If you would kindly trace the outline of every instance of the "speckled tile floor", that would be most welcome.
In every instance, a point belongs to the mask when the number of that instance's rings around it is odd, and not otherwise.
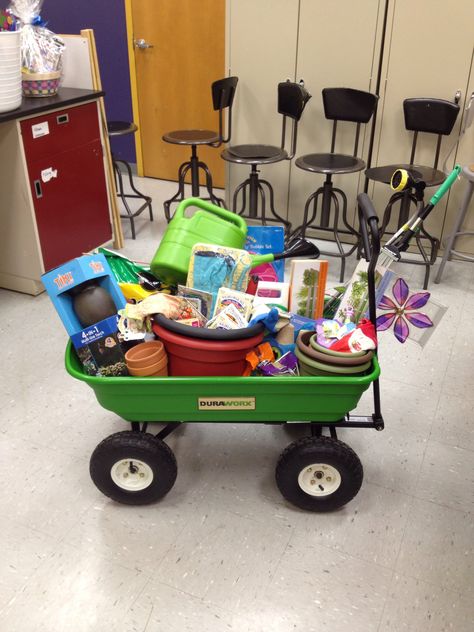
[[[89,479],[88,460],[97,442],[128,425],[98,405],[90,388],[68,377],[62,364],[66,335],[45,293],[36,298],[0,289],[0,339],[2,351],[0,446],[1,493],[0,624],[1,632],[170,632],[235,630],[239,632],[319,632],[328,628],[335,632],[472,632],[474,616],[473,582],[474,362],[474,264],[453,262],[447,265],[442,283],[430,287],[434,297],[450,308],[424,350],[413,344],[399,345],[387,331],[380,336],[382,406],[387,428],[381,433],[369,430],[342,430],[339,437],[354,448],[364,465],[365,479],[359,495],[341,510],[328,514],[306,514],[285,503],[274,484],[274,466],[279,453],[297,436],[300,429],[253,425],[189,425],[168,438],[178,460],[179,472],[175,487],[161,502],[145,507],[121,506],[103,497]],[[137,241],[132,241],[125,221],[126,255],[146,262],[152,257],[164,227],[160,202],[174,191],[175,184],[143,179],[141,186],[153,196],[156,220],[152,224],[143,216],[137,220]],[[422,268],[400,265],[401,274],[416,288],[422,281]],[[365,395],[358,409],[365,413],[372,411],[370,397]]]

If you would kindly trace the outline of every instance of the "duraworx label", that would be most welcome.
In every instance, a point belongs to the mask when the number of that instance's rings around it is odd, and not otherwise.
[[[218,411],[227,410],[255,410],[255,397],[200,397],[198,400],[198,410],[214,410]]]

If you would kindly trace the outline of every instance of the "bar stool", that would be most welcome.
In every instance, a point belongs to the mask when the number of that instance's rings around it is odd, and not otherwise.
[[[406,131],[414,131],[409,164],[398,164],[369,168],[364,172],[367,178],[376,182],[390,184],[393,173],[398,169],[407,169],[417,180],[423,182],[428,187],[438,186],[445,180],[446,174],[437,168],[441,148],[442,136],[448,136],[452,131],[460,109],[458,104],[447,100],[428,98],[412,98],[404,100],[403,106]],[[392,208],[396,203],[400,203],[396,231],[407,222],[412,204],[418,207],[424,206],[423,191],[419,189],[415,194],[412,188],[395,193],[391,196],[385,209],[380,228],[381,237],[384,233],[394,234],[386,230],[391,218]],[[414,238],[423,261],[400,259],[405,263],[425,266],[424,289],[428,287],[431,266],[435,263],[439,247],[439,239],[431,236],[423,226]],[[415,164],[415,155],[419,133],[437,134],[437,141],[433,167]],[[424,249],[423,240],[427,241],[431,245],[429,257]]]
[[[259,178],[257,166],[265,164],[269,164],[292,159],[296,153],[297,133],[297,127],[305,107],[311,96],[302,82],[297,83],[286,81],[278,84],[278,113],[283,115],[282,128],[282,140],[280,146],[257,144],[247,144],[227,147],[221,154],[221,158],[229,162],[250,165],[251,171],[248,178],[237,187],[233,196],[232,211],[245,218],[257,220],[261,211],[260,219],[263,225],[268,221],[283,223],[287,234],[291,229],[291,223],[279,216],[274,207],[274,193],[270,182]],[[289,154],[285,148],[286,140],[286,126],[287,118],[292,120],[291,146]],[[266,214],[266,199],[264,186],[269,196],[269,209],[274,218],[268,218]],[[242,197],[241,210],[237,210],[239,193]],[[247,208],[247,194],[249,203]],[[259,196],[261,205],[259,210]]]
[[[200,197],[199,178],[199,171],[202,170],[205,174],[208,197],[202,198],[220,206],[224,206],[224,201],[213,193],[212,176],[208,166],[200,160],[197,154],[197,146],[205,145],[217,148],[223,144],[229,142],[231,137],[232,109],[238,78],[234,76],[214,81],[211,86],[213,109],[219,112],[219,132],[209,130],[195,129],[177,130],[164,134],[162,138],[167,143],[190,146],[192,151],[190,159],[179,167],[178,174],[178,191],[173,197],[164,202],[164,211],[167,222],[171,220],[171,204],[181,202],[185,197],[185,176],[190,172],[192,197]],[[227,137],[224,136],[224,112],[227,108],[228,112],[227,121]]]
[[[474,262],[474,257],[455,250],[456,239],[460,236],[474,236],[474,231],[463,231],[462,227],[468,211],[470,202],[474,192],[474,163],[463,168],[462,173],[467,182],[467,186],[451,233],[448,239],[442,260],[437,275],[435,279],[435,283],[439,283],[447,261],[451,259],[454,254],[458,259]]]
[[[299,157],[295,163],[298,168],[314,173],[325,174],[326,178],[322,186],[309,196],[305,204],[303,224],[294,231],[293,235],[305,237],[308,229],[332,232],[339,252],[320,252],[326,256],[335,256],[341,258],[340,275],[340,283],[344,280],[346,258],[357,249],[359,241],[359,234],[349,223],[347,217],[347,197],[341,189],[333,187],[332,176],[359,172],[365,168],[365,163],[361,158],[357,157],[361,124],[367,124],[374,113],[378,97],[368,92],[349,88],[326,88],[321,91],[326,119],[333,121],[333,127],[330,153],[314,153]],[[356,131],[353,155],[335,153],[337,126],[339,121],[356,123]],[[345,251],[340,240],[340,234],[355,236],[356,243]],[[340,200],[342,204],[341,218],[345,228],[339,228]],[[321,210],[319,222],[315,222],[318,212],[319,201],[321,201]],[[332,210],[334,210],[332,225],[330,227]],[[309,217],[309,210],[312,205],[311,217]]]
[[[118,159],[112,152],[112,159],[118,191],[117,196],[121,199],[126,211],[126,215],[120,215],[121,218],[129,219],[131,223],[131,227],[132,239],[136,239],[135,223],[134,219],[138,216],[147,208],[149,209],[150,221],[153,221],[152,202],[152,198],[137,190],[134,184],[132,171],[129,163],[122,159]],[[109,138],[135,133],[138,128],[134,123],[122,121],[107,121],[107,128]],[[124,166],[128,174],[129,184],[134,193],[125,193],[124,190],[122,173],[119,166],[121,164]],[[126,200],[131,198],[144,200],[143,204],[137,210],[133,211]]]

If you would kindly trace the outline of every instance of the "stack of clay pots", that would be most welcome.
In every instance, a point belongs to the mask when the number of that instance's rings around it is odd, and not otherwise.
[[[306,331],[300,333],[297,339],[295,352],[298,358],[300,370],[300,374],[304,376],[330,376],[334,377],[353,376],[363,373],[371,368],[371,362],[373,355],[373,351],[347,352],[331,351],[331,349],[322,346],[318,344],[316,334],[312,331]]]
[[[149,377],[168,376],[168,358],[162,342],[160,341],[149,341],[137,345],[133,347],[125,354],[125,358],[128,370],[131,376]]]

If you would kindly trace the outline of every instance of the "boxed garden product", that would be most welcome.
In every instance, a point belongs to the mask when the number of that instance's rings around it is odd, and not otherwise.
[[[76,258],[42,275],[42,281],[87,373],[91,375],[127,375],[124,355],[118,338],[118,310],[124,308],[126,301],[103,254],[93,254]],[[92,306],[85,305],[84,297],[86,293],[92,294]],[[96,320],[93,314],[97,314]]]

